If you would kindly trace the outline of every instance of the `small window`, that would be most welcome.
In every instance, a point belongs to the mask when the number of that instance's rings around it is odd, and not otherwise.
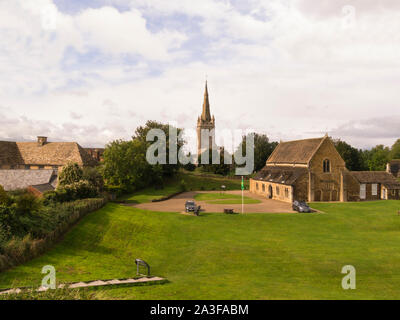
[[[276,194],[279,195],[279,188],[280,187],[276,186]]]
[[[265,192],[265,184],[263,184],[262,187],[262,191]]]
[[[377,196],[378,192],[377,190],[378,188],[377,189],[378,185],[376,184],[372,184],[372,192],[371,190],[372,196]]]
[[[256,185],[256,190],[259,190],[259,186],[257,182]]]
[[[289,189],[287,188],[285,188],[285,197],[288,198],[289,196]]]
[[[326,159],[323,162],[323,172],[327,173],[331,172],[330,160]]]

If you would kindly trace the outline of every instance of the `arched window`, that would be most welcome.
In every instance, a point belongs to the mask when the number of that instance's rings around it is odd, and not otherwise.
[[[323,172],[329,172],[331,171],[330,160],[326,159],[323,162]]]

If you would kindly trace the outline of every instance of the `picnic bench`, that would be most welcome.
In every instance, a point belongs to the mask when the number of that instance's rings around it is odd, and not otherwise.
[[[229,214],[234,214],[234,209],[224,209],[224,213]]]

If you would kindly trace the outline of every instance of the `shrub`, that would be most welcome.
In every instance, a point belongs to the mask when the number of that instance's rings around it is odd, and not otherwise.
[[[187,191],[187,187],[186,183],[182,178],[180,185],[180,189],[182,192]]]
[[[82,170],[77,163],[68,163],[62,170],[59,176],[59,185],[62,186],[72,184],[76,182],[79,182],[83,177],[83,172]]]
[[[87,167],[83,169],[83,171],[82,180],[86,180],[87,181],[93,186],[97,189],[98,193],[99,192],[103,191],[104,186],[104,182],[103,177],[97,168]]]
[[[26,215],[34,213],[39,210],[41,206],[41,202],[40,201],[37,197],[32,194],[28,193],[26,193],[16,198],[15,203],[16,209],[18,214],[24,214]]]
[[[10,205],[11,199],[7,193],[4,189],[3,186],[0,185],[0,205],[6,205],[6,206]]]

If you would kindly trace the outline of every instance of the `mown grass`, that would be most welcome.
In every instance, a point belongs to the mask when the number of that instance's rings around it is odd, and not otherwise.
[[[241,195],[238,195],[226,193],[200,193],[195,195],[195,200],[200,201],[205,201],[206,203],[217,204],[240,204],[242,203],[242,199]],[[260,200],[245,196],[243,199],[244,204],[254,204],[261,203],[261,201]]]
[[[149,212],[112,203],[86,217],[53,249],[44,255],[16,268],[0,274],[0,287],[41,285],[41,270],[44,265],[55,265],[57,272],[57,282],[69,282],[130,277],[135,275],[135,258],[142,258],[151,265],[153,274],[167,278],[171,282],[162,285],[114,288],[93,291],[93,298],[108,299],[400,299],[400,216],[396,215],[400,207],[400,201],[382,201],[359,203],[320,203],[311,205],[324,214],[258,214],[230,215],[205,213],[199,217],[182,215],[177,213]],[[342,267],[349,264],[357,269],[357,290],[345,290],[341,289]]]
[[[177,176],[167,181],[162,189],[153,187],[150,187],[132,194],[121,197],[121,200],[124,200],[129,203],[140,203],[149,202],[155,199],[159,199],[164,197],[181,191],[181,181],[185,182],[187,191],[202,190],[210,191],[213,190],[221,190],[221,186],[224,185],[227,190],[239,190],[241,187],[241,181],[237,179],[229,179],[215,175],[216,178],[204,177],[188,172],[180,172]],[[245,187],[248,188],[248,181],[245,181]]]

